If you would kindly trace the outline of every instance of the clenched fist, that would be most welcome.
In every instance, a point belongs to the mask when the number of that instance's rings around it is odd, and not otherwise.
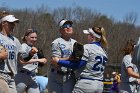
[[[0,59],[2,60],[7,59],[8,55],[8,53],[6,49],[1,45],[0,46]]]

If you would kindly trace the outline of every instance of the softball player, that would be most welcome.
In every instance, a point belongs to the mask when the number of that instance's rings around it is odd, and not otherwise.
[[[120,91],[119,87],[120,81],[120,76],[118,72],[112,72],[113,78],[113,83],[110,90],[110,93],[121,93],[118,91]]]
[[[14,27],[15,27],[15,23],[19,21],[20,20],[14,17],[16,16],[6,13],[7,12],[3,12],[0,18],[0,45],[5,46],[3,47],[7,50],[3,52],[0,52],[0,54],[3,54],[0,57],[1,61],[0,59],[0,79],[5,81],[7,85],[4,86],[8,86],[9,90],[5,90],[8,91],[5,93],[17,93],[15,85],[14,76],[17,72],[17,57],[19,52],[23,52],[21,50],[21,45],[18,39],[12,35]],[[1,82],[0,84],[2,84]]]
[[[55,65],[51,64],[51,70],[48,77],[48,92],[51,93],[71,93],[74,85],[75,83],[75,79],[73,75],[73,71],[70,69],[64,67],[60,65]],[[61,34],[61,36],[62,37],[58,38],[52,42],[52,60],[56,57],[60,59],[66,59],[64,60],[68,59],[68,58],[71,54],[73,50],[73,44],[77,41],[71,38],[71,37],[73,33],[72,23],[73,25],[72,21],[68,20],[61,20],[59,24],[60,29],[59,30]]]
[[[138,85],[140,82],[139,76],[140,77],[138,73],[138,69],[137,69],[136,65],[131,62],[132,58],[133,51],[134,47],[134,42],[131,40],[129,40],[126,44],[124,49],[124,53],[125,55],[122,61],[121,72],[121,80],[120,87],[121,91],[124,91],[130,93],[138,93],[137,88],[137,86],[140,86]]]
[[[105,65],[107,61],[107,55],[103,47],[107,47],[107,43],[104,33],[105,35],[104,29],[99,27],[92,27],[94,28],[89,28],[89,30],[84,30],[84,33],[87,34],[88,34],[88,39],[87,37],[89,44],[84,44],[84,54],[80,62],[80,63],[71,62],[57,59],[58,58],[55,58],[55,62],[59,63],[57,64],[66,65],[64,66],[68,65],[68,67],[73,68],[82,68],[79,70],[83,71],[80,73],[80,77],[79,79],[75,85],[73,91],[73,93],[102,93],[103,91],[103,84],[102,79],[103,81],[103,76]],[[86,66],[85,64],[86,62]]]
[[[38,55],[37,54],[38,50],[34,47],[33,47],[35,43],[37,40],[37,34],[36,30],[32,29],[28,29],[25,34],[23,40],[24,43],[22,44],[22,48],[25,52],[26,50],[26,53],[22,55],[25,56],[29,53],[30,53],[30,51],[34,52],[32,55],[31,53],[32,57],[29,61],[26,62],[20,61],[18,72],[18,73],[15,78],[16,83],[17,87],[17,92],[19,93],[23,93],[26,89],[27,93],[40,93],[39,88],[36,82],[35,78],[37,69],[38,69],[38,63],[45,63],[46,61],[46,59],[44,58],[38,59]]]

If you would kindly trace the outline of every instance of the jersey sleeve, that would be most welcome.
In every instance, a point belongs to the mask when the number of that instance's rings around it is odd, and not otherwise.
[[[131,62],[132,59],[129,57],[125,57],[123,60],[124,63],[126,68],[131,67],[133,67],[133,64]]]
[[[20,43],[18,39],[14,37],[15,43],[16,41],[17,49],[18,51],[16,52],[21,53],[23,52],[21,43]]]
[[[61,50],[59,44],[60,43],[54,42],[51,44],[52,50],[52,58],[53,56],[57,57],[61,57]]]
[[[18,56],[19,56],[26,61],[30,60],[32,57],[33,56],[29,56],[29,52],[31,49],[32,48],[29,49],[27,44],[22,44],[22,46],[18,39],[14,37],[14,40],[16,44],[17,48],[17,52]]]
[[[82,60],[88,61],[89,55],[88,47],[85,45],[84,46],[84,51],[83,55]]]
[[[23,43],[22,46],[22,51],[23,51],[21,55],[21,56],[23,59],[29,57],[29,53],[31,49],[32,48],[27,45],[28,44]]]
[[[58,64],[68,68],[75,69],[81,68],[81,67],[85,66],[87,62],[83,60],[81,60],[78,62],[71,61],[67,60],[60,60],[59,59]]]

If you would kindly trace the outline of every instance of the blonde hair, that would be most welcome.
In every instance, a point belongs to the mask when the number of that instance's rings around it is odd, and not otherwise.
[[[0,20],[4,17],[10,14],[9,13],[9,12],[4,11],[0,11]],[[2,24],[0,22],[0,32],[2,29]]]
[[[100,41],[102,46],[102,47],[107,48],[108,48],[108,43],[106,38],[106,34],[104,28],[102,27],[94,27],[92,28],[95,33],[101,36],[100,40],[99,38],[95,38],[98,40],[96,41]]]

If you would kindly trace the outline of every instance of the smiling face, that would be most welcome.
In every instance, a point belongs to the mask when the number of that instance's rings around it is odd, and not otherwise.
[[[37,33],[35,32],[31,33],[29,33],[26,37],[25,35],[26,42],[27,44],[33,46],[37,40]]]

